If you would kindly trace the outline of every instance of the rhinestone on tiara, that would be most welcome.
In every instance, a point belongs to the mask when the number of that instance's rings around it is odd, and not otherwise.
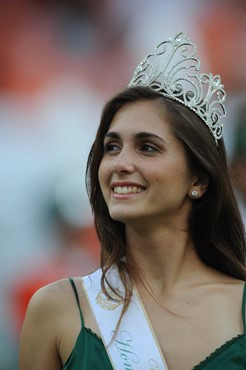
[[[226,117],[226,111],[223,103],[226,97],[223,84],[219,75],[215,75],[203,73],[199,74],[200,68],[200,62],[195,56],[197,51],[196,47],[185,34],[182,32],[177,34],[174,38],[170,38],[157,45],[153,53],[145,57],[137,67],[128,86],[148,86],[165,96],[183,104],[193,111],[205,122],[213,136],[217,146],[218,140],[223,136],[223,123],[221,123],[221,118]]]

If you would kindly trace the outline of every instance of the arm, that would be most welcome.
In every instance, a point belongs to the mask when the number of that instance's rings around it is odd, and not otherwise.
[[[32,298],[29,304],[24,323],[21,335],[19,361],[19,370],[62,370],[62,365],[58,351],[59,345],[59,306],[56,297],[56,290],[51,285],[43,288],[36,292]]]

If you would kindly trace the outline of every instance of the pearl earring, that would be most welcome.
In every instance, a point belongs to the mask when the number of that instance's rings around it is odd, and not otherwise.
[[[195,190],[193,190],[191,194],[193,198],[196,198],[198,196],[198,192]]]

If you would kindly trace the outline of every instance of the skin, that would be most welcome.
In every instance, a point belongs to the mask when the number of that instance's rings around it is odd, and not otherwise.
[[[186,370],[190,369],[228,340],[243,332],[241,310],[243,283],[208,267],[197,256],[187,225],[188,218],[192,203],[191,194],[192,190],[196,190],[200,198],[206,191],[208,184],[189,169],[182,146],[172,133],[168,122],[160,111],[157,103],[144,101],[125,106],[115,115],[104,141],[105,151],[98,174],[102,191],[112,218],[125,223],[126,231],[127,249],[139,268],[134,277],[134,281],[170,370]],[[80,329],[80,319],[74,296],[68,281],[63,280],[43,288],[34,295],[29,306],[22,333],[20,349],[20,370],[61,369],[73,348]],[[80,301],[86,326],[98,333],[79,281],[77,278]],[[139,193],[118,195],[112,191],[112,186],[139,186],[143,191]]]
[[[182,228],[186,227],[191,204],[191,200],[187,195],[189,191],[198,190],[201,196],[203,190],[197,183],[197,176],[190,173],[185,158],[184,151],[181,145],[173,136],[168,125],[163,122],[163,118],[155,105],[144,102],[131,106],[127,106],[117,113],[112,122],[104,141],[105,151],[99,170],[99,179],[104,197],[106,201],[111,218],[124,222],[129,226],[136,228],[140,227],[141,233],[147,226],[152,229],[164,224],[175,224]],[[143,187],[144,191],[124,199],[115,198],[111,188],[115,184],[135,184]]]

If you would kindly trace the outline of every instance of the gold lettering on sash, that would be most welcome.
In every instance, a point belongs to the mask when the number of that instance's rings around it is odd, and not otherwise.
[[[107,290],[112,298],[113,299],[111,299],[105,295],[102,291],[102,290],[99,292],[96,298],[96,301],[98,305],[102,308],[106,310],[112,311],[116,309],[117,307],[123,303],[123,300],[119,298],[120,297],[113,292],[113,291],[108,288]],[[119,289],[117,287],[116,289],[117,293],[121,294]]]

